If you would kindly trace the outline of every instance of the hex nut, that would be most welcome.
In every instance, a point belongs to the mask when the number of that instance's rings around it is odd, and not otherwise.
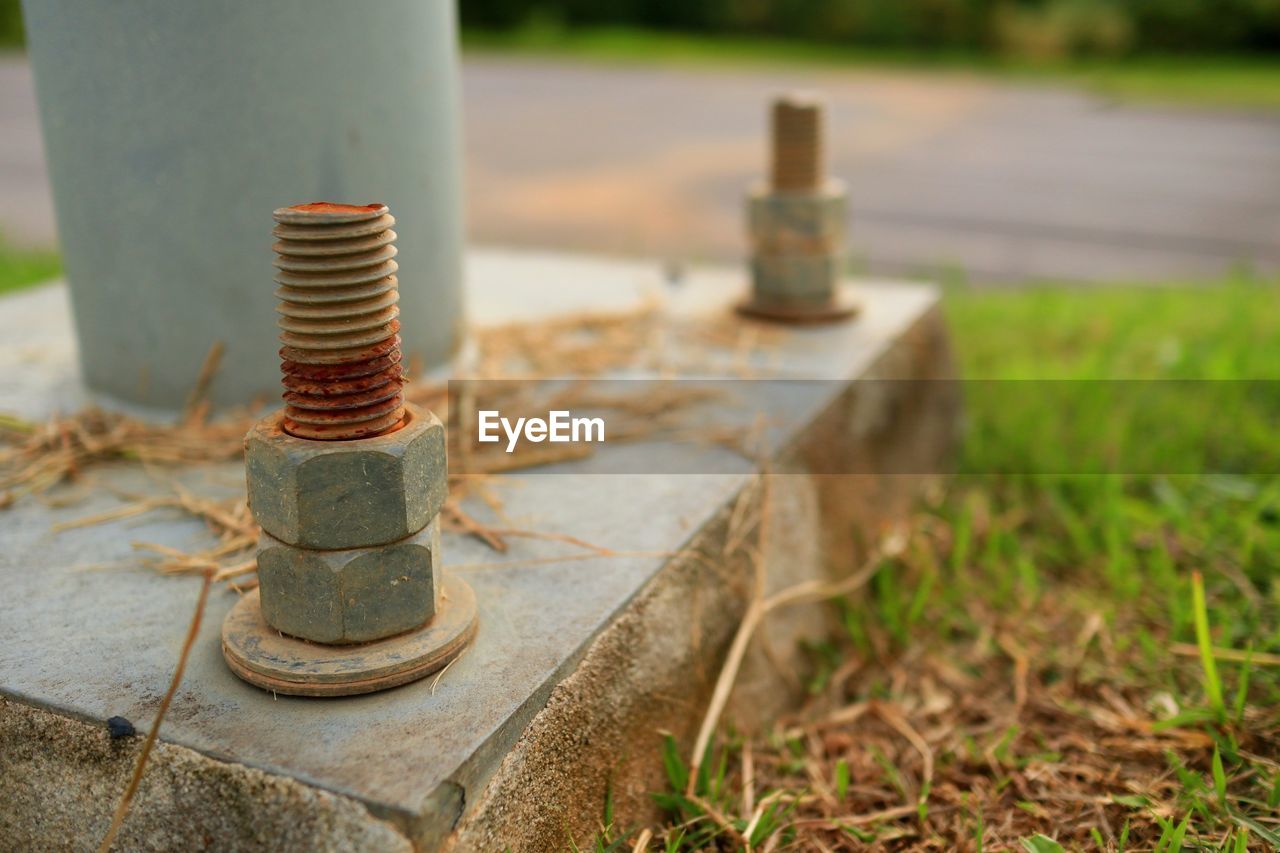
[[[319,441],[294,437],[283,431],[281,412],[262,420],[249,431],[245,443],[249,505],[257,521],[270,536],[284,543],[310,548],[339,549],[373,546],[401,540],[423,529],[438,514],[447,493],[447,463],[444,425],[432,414],[406,405],[406,424],[394,432],[371,438],[341,441]]]
[[[751,194],[748,203],[749,228],[754,254],[770,254],[822,253],[840,250],[843,244],[847,220],[847,193],[842,182],[832,179],[818,192],[773,192],[760,187]]]
[[[759,303],[823,304],[831,299],[838,285],[844,260],[843,254],[813,254],[766,255],[753,257],[751,261],[753,296]]]
[[[317,551],[292,546],[263,533],[258,548],[261,611],[264,619],[274,628],[290,636],[325,644],[361,643],[381,639],[419,627],[436,615],[441,582],[439,522],[435,519],[419,533],[393,544],[346,550]]]

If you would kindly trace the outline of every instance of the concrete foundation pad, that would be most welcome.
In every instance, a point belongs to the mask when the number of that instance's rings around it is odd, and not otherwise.
[[[222,660],[218,630],[238,596],[221,590],[213,596],[185,677],[162,728],[161,743],[120,837],[120,848],[427,849],[559,848],[594,831],[609,787],[622,825],[649,816],[649,791],[660,787],[659,729],[687,743],[752,588],[752,554],[761,489],[752,464],[743,458],[728,474],[601,474],[586,463],[566,463],[552,473],[517,473],[502,486],[506,519],[554,538],[514,540],[500,555],[472,537],[445,535],[444,566],[475,589],[481,623],[473,646],[441,675],[378,694],[326,700],[275,696],[237,680]],[[211,544],[200,522],[162,512],[55,533],[52,526],[120,506],[123,495],[163,491],[170,486],[134,465],[93,472],[88,482],[63,489],[58,501],[23,500],[0,514],[0,578],[6,590],[0,638],[0,834],[20,847],[92,848],[104,832],[141,738],[108,740],[105,719],[120,715],[145,732],[168,684],[200,581],[189,577],[162,577],[143,565],[131,544],[140,540],[190,550]],[[796,409],[798,420],[774,436],[770,477],[766,584],[771,588],[852,571],[866,543],[906,510],[927,476],[878,475],[812,476],[814,457],[846,452],[874,459],[916,459],[915,471],[937,470],[955,426],[955,401],[938,392],[939,383],[873,383],[876,391],[861,392],[855,379],[930,379],[950,376],[936,290],[924,286],[858,282],[862,313],[851,323],[790,331],[767,353],[751,354],[792,376],[848,380],[813,385]],[[588,310],[622,310],[658,298],[672,317],[723,321],[747,284],[738,271],[698,271],[673,290],[650,265],[548,255],[478,252],[470,259],[470,291],[477,323],[500,323]],[[64,289],[51,286],[0,301],[0,410],[37,418],[80,403]],[[786,681],[757,660],[743,674],[735,718],[750,726],[787,704]],[[174,478],[198,495],[233,496],[245,488],[240,465],[217,465],[178,471]],[[782,613],[768,636],[785,655],[799,636],[822,630],[821,620]],[[585,553],[553,537],[574,537],[610,549],[610,555]]]

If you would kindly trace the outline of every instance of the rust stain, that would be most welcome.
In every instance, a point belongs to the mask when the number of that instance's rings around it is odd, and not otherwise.
[[[327,202],[314,202],[289,206],[290,210],[321,215],[328,214],[360,214],[378,211],[385,206],[380,203],[376,203],[364,205],[351,205]]]
[[[317,202],[277,210],[277,221],[290,223],[289,234],[275,243],[280,291],[281,360],[285,431],[299,438],[319,440],[349,440],[383,435],[400,427],[405,415],[396,287],[395,264],[382,262],[395,235],[389,230],[394,221],[380,203],[364,206]],[[375,222],[373,238],[352,249],[343,231],[335,230],[328,215],[366,217]],[[327,258],[324,275],[299,276],[317,252]],[[393,298],[367,298],[370,283]],[[327,246],[334,247],[333,253],[322,251]]]

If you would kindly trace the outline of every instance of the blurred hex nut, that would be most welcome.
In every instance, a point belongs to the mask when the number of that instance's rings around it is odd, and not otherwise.
[[[750,259],[755,297],[760,304],[781,303],[803,305],[807,304],[820,305],[829,302],[842,272],[843,257],[831,254],[794,254],[758,255]]]
[[[422,626],[436,614],[439,594],[439,522],[434,520],[420,532],[394,544],[344,550],[320,551],[294,547],[263,533],[257,550],[262,615],[271,626],[290,636],[325,644],[363,643],[385,638]]]
[[[339,441],[319,441],[294,437],[283,431],[281,414],[264,419],[251,429],[245,440],[248,495],[253,514],[266,533],[285,544],[318,549],[348,549],[397,542],[422,530],[438,514],[447,493],[447,469],[445,433],[442,423],[432,414],[406,405],[405,424],[397,431],[370,438]]]
[[[776,192],[766,188],[757,189],[749,199],[749,221],[752,244],[752,269],[755,300],[762,304],[820,305],[829,302],[843,271],[844,257],[843,245],[847,210],[847,194],[842,182],[830,178],[820,190],[812,192]]]
[[[839,179],[828,179],[820,189],[812,192],[778,192],[765,187],[756,188],[748,199],[749,227],[754,250],[759,253],[838,252],[842,249],[848,214],[847,188]]]

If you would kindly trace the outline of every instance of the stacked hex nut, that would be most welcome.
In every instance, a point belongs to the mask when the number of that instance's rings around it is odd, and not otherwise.
[[[808,307],[821,308],[831,303],[844,264],[843,237],[847,211],[847,196],[842,182],[832,179],[817,190],[802,192],[778,192],[771,189],[754,192],[749,201],[749,221],[753,247],[752,264],[753,297],[759,304],[802,309]]]
[[[377,437],[340,441],[320,441],[298,438],[284,431],[279,413],[260,422],[246,436],[246,465],[250,507],[263,532],[257,551],[262,615],[269,625],[288,635],[324,644],[369,642],[411,630],[429,622],[438,608],[441,576],[438,514],[446,496],[447,471],[444,427],[435,416],[407,406],[402,428]]]
[[[436,614],[440,593],[438,514],[447,490],[444,426],[432,415],[412,408],[403,401],[394,220],[384,204],[353,205],[318,202],[276,209],[274,229],[286,410],[257,424],[245,438],[249,505],[263,531],[258,550],[261,611],[266,623],[282,633],[324,644],[362,643],[385,638],[425,625]]]
[[[276,209],[273,228],[285,409],[255,425],[244,439],[249,505],[262,530],[257,553],[259,587],[233,606],[222,623],[222,654],[233,673],[252,685],[288,696],[347,696],[398,687],[448,666],[472,642],[478,623],[474,593],[464,580],[442,574],[439,515],[447,493],[446,431],[437,417],[404,402],[394,219],[385,205],[314,202]]]
[[[830,318],[848,313],[835,306],[837,290],[845,259],[844,236],[847,213],[847,193],[843,182],[825,176],[823,152],[823,106],[810,96],[793,95],[777,99],[772,108],[772,165],[770,182],[753,191],[748,198],[748,219],[751,244],[752,291],[745,312],[780,319],[800,320]]]

